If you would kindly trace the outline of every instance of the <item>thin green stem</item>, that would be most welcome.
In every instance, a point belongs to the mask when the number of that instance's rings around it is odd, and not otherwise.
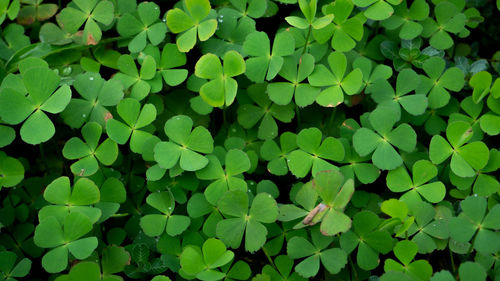
[[[451,263],[454,276],[455,274],[456,276],[456,265],[455,265],[453,253],[449,247],[448,248],[450,256]]]
[[[477,229],[472,239],[471,244],[467,252],[467,254],[465,260],[467,260],[472,252],[474,247],[476,238],[479,231]]]
[[[353,277],[354,275],[354,280],[359,281],[359,277],[356,269],[352,260],[351,255],[348,255],[348,259],[349,263],[351,266],[352,272]]]
[[[266,256],[270,264],[274,269],[275,267],[275,270],[278,270],[269,254],[268,254],[266,249],[264,248],[266,247],[262,247],[262,250]]]
[[[305,42],[304,48],[302,54],[305,54],[307,51],[308,44],[312,28],[312,27],[313,26],[309,25],[308,31]]]

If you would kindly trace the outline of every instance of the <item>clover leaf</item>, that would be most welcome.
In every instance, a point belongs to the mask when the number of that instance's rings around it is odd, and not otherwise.
[[[91,255],[98,243],[97,238],[93,236],[92,237],[80,238],[92,230],[92,223],[87,216],[79,212],[72,212],[64,219],[62,225],[55,217],[51,216],[44,219],[40,223],[36,228],[34,236],[34,240],[36,245],[43,248],[53,248],[42,257],[42,265],[45,270],[50,273],[57,273],[62,271],[68,267],[68,252],[72,254],[76,259],[85,259]]]
[[[444,50],[450,48],[453,44],[453,40],[449,33],[456,34],[463,31],[466,21],[466,17],[457,6],[453,2],[443,1],[435,5],[434,11],[436,22],[431,17],[427,17],[423,22],[423,27],[422,36],[425,38],[430,38],[429,42],[431,46],[439,50]]]
[[[150,104],[145,104],[141,110],[141,105],[137,100],[130,98],[122,99],[117,106],[117,112],[124,122],[118,120],[114,118],[107,120],[106,125],[106,130],[109,138],[119,144],[125,144],[130,139],[130,149],[136,153],[142,153],[146,140],[151,137],[151,133],[147,132],[145,127],[151,124],[155,120],[157,111],[154,105]]]
[[[163,141],[156,144],[154,151],[154,157],[159,166],[163,169],[172,169],[177,163],[182,170],[191,171],[196,171],[205,167],[209,162],[207,158],[199,153],[207,154],[213,152],[213,140],[209,131],[202,126],[198,126],[193,129],[193,122],[191,118],[185,115],[178,115],[171,118],[165,122],[164,129],[165,133],[169,138],[168,142]]]
[[[0,38],[0,58],[1,58],[7,61],[17,52],[26,46],[30,45],[30,38],[24,35],[24,28],[17,24],[10,24],[4,28],[2,34],[2,38]]]
[[[260,139],[267,140],[273,139],[278,136],[278,126],[275,119],[285,123],[290,123],[295,115],[294,107],[292,104],[286,105],[282,105],[274,104],[268,97],[265,84],[252,84],[247,90],[248,96],[257,104],[255,105],[249,103],[240,105],[237,112],[238,116],[238,122],[243,128],[248,129],[253,127],[260,121],[257,134]]]
[[[388,1],[380,0],[354,0],[353,3],[357,6],[363,8],[367,7],[368,8],[364,11],[364,15],[369,19],[378,21],[387,19],[393,15],[394,11],[392,5],[396,6],[400,4],[403,0],[386,0]]]
[[[101,40],[102,34],[101,28],[99,27],[98,22],[106,26],[111,24],[114,18],[114,6],[112,1],[102,0],[72,0],[73,5],[65,8],[56,16],[58,24],[65,31],[72,34],[76,33],[85,22],[83,33],[83,42],[87,45],[96,45]]]
[[[429,107],[433,109],[440,108],[448,104],[450,97],[448,90],[456,92],[460,91],[464,85],[464,74],[458,67],[451,67],[445,70],[445,62],[442,58],[436,57],[431,57],[423,63],[423,69],[427,76],[421,75],[421,84],[416,90],[416,94],[425,94],[429,93],[428,97],[429,101]]]
[[[374,182],[379,176],[381,172],[376,166],[371,163],[364,163],[365,161],[369,161],[370,157],[366,156],[361,158],[352,148],[350,143],[345,139],[341,139],[344,146],[345,154],[345,159],[341,162],[347,164],[339,168],[339,169],[345,177],[346,179],[350,179],[355,180],[356,178],[363,184],[368,184]]]
[[[15,186],[21,182],[24,177],[25,169],[21,162],[17,158],[7,156],[3,151],[0,151],[0,191],[4,187],[11,187]]]
[[[496,98],[500,97],[500,79],[496,79],[492,86],[492,81],[493,79],[490,73],[486,71],[481,71],[474,74],[470,79],[469,84],[473,89],[472,98],[475,103],[478,103],[491,92],[493,97]]]
[[[23,4],[27,4],[21,7],[18,14],[17,19],[21,24],[26,25],[30,24],[36,21],[44,21],[50,18],[55,15],[58,9],[57,4],[51,3],[43,3],[42,4],[43,0],[37,0],[33,1],[23,1]]]
[[[101,272],[98,264],[94,262],[86,261],[82,261],[84,262],[80,262],[71,268],[70,272],[66,275],[62,275],[55,280],[60,281],[70,281],[68,280],[77,281],[82,281],[86,280],[91,281],[115,281],[122,280],[121,277],[111,275],[109,276],[101,276]]]
[[[54,125],[45,112],[56,114],[64,110],[70,101],[71,97],[71,91],[68,85],[64,85],[58,88],[61,79],[53,70],[49,69],[45,61],[39,59],[31,58],[25,60],[21,72],[21,79],[17,79],[19,83],[17,88],[3,87],[0,91],[0,117],[5,123],[15,125],[25,121],[21,127],[20,134],[23,141],[30,144],[37,144],[48,141],[55,133],[55,129]]]
[[[176,86],[182,83],[187,78],[188,74],[188,70],[176,68],[186,64],[186,55],[178,50],[175,44],[169,43],[164,46],[161,54],[161,58],[155,61],[159,61],[157,67],[163,78],[166,84],[170,86]]]
[[[373,83],[373,87],[371,89],[372,94],[371,96],[378,104],[382,104],[385,106],[393,106],[399,117],[401,114],[401,106],[409,113],[413,115],[421,115],[426,111],[428,103],[427,97],[422,94],[406,95],[417,88],[421,80],[417,73],[410,69],[403,69],[398,75],[396,82],[396,87],[395,91],[387,80],[380,79]]]
[[[32,262],[29,258],[24,258],[17,262],[18,258],[16,254],[12,252],[6,251],[0,251],[0,271],[2,274],[2,280],[11,281],[15,281],[15,278],[20,278],[24,277],[29,274],[31,268]]]
[[[200,41],[206,41],[214,34],[217,28],[218,24],[217,20],[210,15],[211,11],[211,6],[209,0],[187,0],[184,2],[186,11],[176,8],[169,10],[166,15],[166,21],[168,29],[174,34],[183,33],[177,36],[176,43],[181,52],[188,52],[195,46],[197,39],[197,36]]]
[[[287,280],[294,281],[299,281],[306,280],[296,272],[292,272],[294,261],[285,255],[280,255],[274,259],[274,264],[276,269],[269,265],[263,266],[262,273],[266,274],[271,277],[271,280],[276,280],[283,281]]]
[[[181,270],[182,271],[189,276],[195,277],[200,280],[206,281],[217,280],[221,280],[227,275],[216,268],[222,267],[233,260],[235,254],[231,251],[226,249],[226,246],[221,241],[214,238],[208,238],[203,244],[202,248],[190,245],[184,248],[180,256]]]
[[[495,233],[500,227],[500,206],[496,205],[487,212],[487,203],[485,198],[475,195],[473,196],[469,196],[465,199],[461,201],[460,205],[462,212],[456,217],[452,217],[449,221],[450,237],[459,242],[468,242],[474,237],[471,247],[482,253],[488,254],[497,253],[500,249],[500,237]]]
[[[1,5],[0,16],[0,24],[4,22],[4,21],[7,17],[11,20],[13,20],[17,17],[20,7],[20,1],[18,0],[13,0],[12,2],[10,1],[2,1]]]
[[[409,40],[413,39],[421,34],[423,30],[423,26],[419,21],[425,20],[429,15],[430,8],[425,0],[418,0],[412,2],[409,9],[407,5],[407,1],[403,1],[401,5],[396,6],[394,15],[387,19],[382,22],[383,26],[390,30],[392,30],[400,28],[399,33],[399,37],[404,40]]]
[[[233,77],[243,74],[245,71],[245,64],[242,56],[237,51],[227,51],[223,58],[223,64],[221,64],[220,60],[215,54],[205,54],[199,59],[195,66],[195,75],[200,78],[209,79],[210,81],[202,85],[199,91],[201,96],[205,102],[214,107],[228,106],[232,104],[236,96],[238,85],[236,81]]]
[[[330,23],[334,17],[331,13],[319,18],[316,18],[317,4],[317,0],[298,0],[299,7],[301,11],[305,18],[298,17],[294,16],[289,16],[284,19],[291,25],[300,29],[305,29],[309,28],[309,30],[314,29],[319,29]]]
[[[357,130],[353,136],[353,144],[354,148],[359,155],[363,157],[372,153],[372,161],[374,165],[383,170],[392,170],[402,165],[403,162],[401,157],[396,151],[393,146],[407,152],[414,151],[416,144],[416,134],[412,127],[406,123],[400,124],[397,128],[392,129],[396,122],[397,116],[397,111],[391,106],[379,105],[376,110],[369,115],[369,121],[377,133],[371,129],[364,127]]]
[[[78,174],[80,176],[89,176],[95,173],[99,168],[98,161],[104,165],[108,166],[114,163],[118,156],[118,147],[116,143],[109,138],[105,140],[100,144],[99,143],[102,132],[102,128],[98,123],[92,122],[88,122],[82,129],[82,135],[85,142],[80,139],[81,138],[74,137],[67,141],[64,146],[62,151],[64,157],[71,160],[78,159],[78,161],[71,165],[71,170],[74,174]]]
[[[307,83],[301,83],[314,71],[314,57],[309,54],[303,54],[300,58],[292,57],[293,56],[284,58],[284,62],[279,74],[282,77],[290,82],[277,82],[268,84],[267,91],[271,100],[277,104],[282,105],[287,105],[291,103],[293,96],[296,106],[303,107],[310,105],[314,102],[321,89],[313,87]]]
[[[229,190],[218,200],[218,207],[220,211],[226,218],[217,224],[217,236],[226,244],[233,248],[239,248],[245,232],[245,250],[251,252],[255,252],[261,248],[266,242],[266,236],[268,232],[264,224],[274,223],[278,216],[278,209],[276,201],[268,193],[258,193],[253,200],[249,210],[249,199],[247,193],[239,190]]]
[[[294,54],[295,48],[295,41],[292,36],[287,30],[276,34],[273,44],[272,49],[268,35],[263,32],[253,32],[247,36],[243,45],[243,52],[249,56],[246,60],[246,69],[245,74],[252,82],[261,83],[265,80],[271,80],[277,75],[282,68],[284,63],[284,57]]]
[[[296,139],[296,134],[289,132],[285,132],[280,135],[279,141],[280,145],[279,145],[273,140],[266,140],[262,145],[260,149],[260,155],[262,159],[268,161],[267,168],[270,173],[280,176],[288,173],[287,157],[288,153],[289,153],[297,148]]]
[[[414,242],[406,240],[398,242],[394,247],[393,251],[395,255],[402,264],[392,259],[386,259],[384,266],[384,270],[387,272],[392,270],[395,271],[400,271],[405,273],[413,280],[428,280],[432,275],[432,268],[427,260],[418,260],[412,261],[415,257],[418,251],[418,246]]]
[[[125,90],[131,87],[130,97],[140,101],[147,97],[152,90],[152,87],[150,83],[154,83],[154,79],[155,77],[157,64],[155,60],[152,56],[146,56],[142,62],[141,67],[139,71],[131,55],[122,55],[118,58],[117,65],[120,72],[113,77],[113,80],[119,81]]]
[[[41,222],[50,218],[57,218],[58,222],[63,224],[67,216],[75,212],[83,214],[88,218],[91,223],[95,223],[100,218],[102,213],[100,209],[89,206],[90,205],[98,203],[100,200],[100,191],[99,189],[92,180],[85,178],[78,179],[71,189],[69,177],[59,177],[50,183],[46,188],[43,194],[44,199],[53,205],[44,206],[38,213],[38,217]]]
[[[123,88],[117,81],[112,79],[107,81],[102,78],[98,73],[92,73],[88,72],[76,76],[73,86],[82,98],[72,98],[65,110],[60,114],[66,123],[73,128],[80,128],[86,121],[97,122],[103,127],[106,125],[106,121],[112,116],[110,112],[106,107],[117,105],[124,96]]]
[[[340,246],[348,254],[357,249],[356,263],[361,269],[368,270],[376,268],[380,262],[379,257],[379,253],[386,254],[392,250],[395,242],[388,230],[380,230],[381,220],[374,212],[365,210],[354,215],[353,220],[353,229],[340,235]]]
[[[487,146],[483,142],[478,141],[467,143],[472,136],[472,128],[466,122],[460,121],[449,124],[446,130],[446,134],[447,140],[439,135],[433,136],[429,148],[429,152],[430,160],[435,164],[439,164],[445,161],[451,156],[451,161],[450,165],[451,169],[457,176],[464,177],[470,177],[474,176],[476,171],[482,168],[487,164],[489,157],[489,151]]]
[[[410,227],[408,231],[408,236],[413,236],[411,240],[418,245],[418,252],[422,254],[426,253],[430,253],[437,249],[440,241],[448,238],[449,236],[448,220],[437,216],[436,210],[430,203],[422,202],[412,208],[415,219],[415,224]]]
[[[291,172],[297,177],[305,177],[311,171],[314,176],[318,171],[336,169],[338,168],[326,160],[339,161],[343,160],[345,155],[344,148],[341,142],[337,139],[333,137],[328,137],[322,140],[322,134],[320,130],[314,127],[301,130],[297,136],[297,145],[299,149],[294,150],[288,154],[287,159],[288,166]]]
[[[345,0],[341,0],[330,3],[332,4],[323,6],[323,13],[333,15],[333,22],[320,29],[313,29],[312,32],[313,37],[320,43],[324,43],[331,38],[331,45],[334,50],[340,52],[346,52],[352,50],[356,45],[356,41],[360,41],[364,35],[363,25],[366,20],[366,18],[360,13],[350,18],[349,17],[353,10],[354,5],[351,1]]]
[[[15,138],[16,134],[14,129],[8,126],[0,125],[0,148],[7,146],[13,142]]]
[[[326,270],[332,274],[338,273],[347,263],[347,255],[345,251],[339,248],[333,248],[328,246],[333,242],[333,238],[321,235],[319,231],[316,230],[311,232],[312,243],[306,238],[299,236],[292,237],[287,244],[287,253],[290,258],[295,259],[306,258],[296,265],[294,269],[300,275],[305,278],[309,278],[315,276],[318,272],[320,268],[320,261]]]
[[[386,65],[382,64],[375,64],[375,67],[373,61],[365,57],[359,57],[353,61],[353,69],[360,69],[362,73],[363,80],[365,84],[364,92],[370,94],[375,83],[379,80],[386,80],[390,78],[393,73],[392,68]]]
[[[153,45],[157,45],[163,41],[166,35],[167,29],[165,23],[159,20],[160,13],[160,9],[158,5],[152,2],[142,2],[137,7],[137,13],[124,13],[119,19],[117,23],[117,30],[120,35],[127,38],[134,37],[128,44],[128,48],[131,53],[137,53],[141,51],[145,48],[148,41]]]
[[[416,205],[421,201],[421,196],[431,203],[438,203],[442,201],[446,194],[446,188],[441,181],[436,181],[429,183],[428,182],[437,176],[439,170],[429,160],[420,160],[415,162],[412,168],[412,173],[413,177],[411,179],[404,165],[394,170],[389,171],[387,175],[387,185],[392,192],[403,192],[408,191],[400,198],[410,207]]]
[[[351,95],[357,94],[362,89],[363,75],[360,69],[355,69],[349,72],[348,71],[347,58],[343,53],[337,52],[332,52],[328,57],[329,70],[324,64],[317,64],[312,74],[308,78],[309,83],[313,86],[320,87],[325,87],[317,97],[316,102],[322,106],[335,107],[344,101],[344,94]]]
[[[190,218],[182,215],[172,215],[174,210],[175,202],[172,192],[168,191],[155,192],[150,194],[146,199],[147,204],[151,206],[163,214],[149,214],[142,217],[140,221],[140,225],[146,235],[151,236],[160,236],[165,230],[168,235],[173,236],[179,235],[186,230],[190,223]]]

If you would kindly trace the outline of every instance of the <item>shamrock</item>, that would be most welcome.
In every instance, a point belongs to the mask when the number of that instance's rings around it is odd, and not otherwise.
[[[252,84],[247,90],[248,96],[258,105],[254,105],[249,103],[240,105],[237,112],[238,116],[238,123],[242,125],[243,128],[248,129],[252,127],[261,120],[258,130],[258,136],[260,139],[267,140],[273,139],[278,136],[278,126],[275,120],[275,118],[280,121],[286,123],[290,123],[295,115],[294,107],[293,104],[283,105],[274,104],[269,98],[266,92],[266,84]]]
[[[430,108],[435,109],[440,108],[448,104],[450,97],[448,90],[456,92],[460,91],[464,85],[464,74],[458,67],[451,67],[445,70],[445,62],[442,58],[436,57],[432,57],[423,62],[423,69],[427,76],[421,75],[421,82],[419,86],[416,90],[416,94],[425,94],[429,93],[428,99]]]
[[[172,169],[177,163],[182,170],[193,171],[199,170],[206,166],[209,162],[207,158],[199,153],[207,154],[213,152],[213,140],[211,134],[206,128],[199,126],[193,129],[193,122],[190,117],[183,115],[178,115],[171,118],[165,122],[164,129],[165,133],[169,138],[168,142],[163,141],[156,144],[154,151],[154,158],[160,167],[164,169]]]
[[[434,10],[436,21],[434,21],[431,17],[427,17],[422,23],[423,27],[422,35],[425,39],[431,37],[429,42],[431,46],[439,50],[444,50],[450,48],[453,44],[453,40],[449,33],[456,34],[463,31],[466,21],[466,14],[461,13],[461,9],[459,9],[453,2],[443,1],[436,4]]]
[[[76,76],[73,86],[82,98],[72,98],[65,110],[61,114],[66,124],[73,128],[79,128],[87,121],[96,122],[105,127],[107,119],[111,114],[106,107],[117,105],[122,99],[124,95],[122,86],[117,81],[113,79],[106,81],[97,73],[93,73],[87,72]]]
[[[120,281],[124,279],[116,275],[101,274],[101,270],[100,269],[99,264],[89,261],[82,261],[73,266],[67,275],[61,275],[55,280],[60,281],[70,281],[68,280],[75,281]]]
[[[393,15],[394,11],[393,7],[390,5],[398,6],[403,0],[387,0],[387,2],[383,0],[354,0],[353,3],[357,6],[362,8],[369,7],[364,11],[364,15],[369,19],[378,21],[388,19]]]
[[[169,43],[164,46],[161,54],[161,58],[155,61],[159,61],[157,67],[164,80],[167,85],[172,86],[176,86],[182,83],[186,79],[188,75],[188,70],[184,69],[175,68],[186,64],[186,57],[185,53],[179,52],[175,44]]]
[[[0,191],[2,187],[12,187],[17,185],[23,180],[24,176],[25,169],[21,162],[17,158],[7,156],[3,151],[0,151]]]
[[[293,16],[289,16],[284,19],[291,25],[300,29],[305,29],[309,28],[309,30],[314,29],[320,29],[331,22],[334,16],[330,14],[324,16],[316,19],[317,4],[317,0],[298,0],[300,10],[306,19],[299,17]]]
[[[106,26],[111,24],[114,18],[114,6],[112,1],[104,0],[72,0],[73,6],[69,6],[65,8],[56,16],[58,24],[65,31],[72,34],[76,33],[85,22],[85,26],[83,32],[83,42],[87,45],[96,45],[101,40],[102,34],[101,28],[99,27],[98,22]]]
[[[85,259],[90,256],[97,246],[98,242],[96,237],[92,237],[80,238],[92,230],[92,223],[87,216],[79,212],[72,212],[64,219],[62,225],[56,218],[51,216],[44,219],[40,223],[36,228],[34,236],[34,241],[37,246],[44,248],[53,248],[42,257],[42,265],[45,270],[50,273],[57,273],[66,269],[68,265],[68,251],[77,259]]]
[[[425,0],[418,0],[412,2],[409,9],[407,5],[407,1],[403,1],[402,4],[395,7],[395,14],[386,20],[382,21],[382,25],[386,28],[390,30],[401,28],[399,31],[399,37],[404,40],[411,40],[420,35],[423,30],[423,25],[418,22],[428,18],[430,9],[429,6]]]
[[[152,56],[147,56],[143,59],[140,71],[138,70],[133,58],[129,55],[122,55],[118,58],[117,65],[120,72],[114,75],[112,79],[121,83],[124,89],[132,88],[129,96],[140,101],[147,97],[152,90],[151,83],[154,83],[154,79],[155,77],[157,64],[155,60]]]
[[[268,161],[267,168],[270,173],[278,176],[282,175],[286,175],[288,172],[287,157],[288,153],[289,153],[297,148],[296,139],[296,134],[289,132],[285,132],[280,135],[279,141],[280,145],[279,145],[273,140],[266,140],[262,145],[260,149],[260,155],[264,160]]]
[[[486,254],[492,254],[497,253],[500,249],[500,238],[496,232],[500,227],[500,206],[496,205],[487,212],[487,202],[485,198],[475,195],[468,197],[460,202],[460,206],[462,211],[457,217],[450,218],[449,223],[450,237],[459,242],[468,242],[473,238],[472,244],[470,249],[474,248],[479,252]]]
[[[327,5],[323,6],[323,13],[333,15],[333,22],[320,29],[313,29],[312,34],[315,39],[320,43],[326,43],[331,37],[331,45],[334,50],[340,52],[346,52],[351,50],[356,46],[356,42],[361,40],[364,32],[363,25],[366,20],[366,18],[360,13],[350,18],[349,17],[353,10],[354,4],[348,0],[339,0]]]
[[[71,189],[69,177],[59,177],[50,183],[46,188],[43,194],[44,199],[48,202],[55,205],[48,205],[43,207],[38,214],[39,221],[43,221],[50,218],[56,218],[59,223],[63,224],[67,216],[75,212],[83,214],[89,219],[90,223],[94,223],[100,218],[102,213],[100,209],[89,206],[90,205],[98,203],[100,200],[100,191],[93,181],[86,178],[81,178],[76,181]]]
[[[274,264],[276,269],[266,264],[262,270],[262,273],[266,274],[271,277],[271,280],[276,280],[283,281],[287,280],[294,281],[299,281],[306,280],[296,272],[292,272],[293,266],[293,260],[286,255],[280,255],[274,259]]]
[[[13,20],[17,17],[20,7],[20,1],[18,0],[13,0],[12,2],[7,0],[8,1],[2,1],[0,4],[0,24],[4,22],[4,21],[7,17],[11,20]]]
[[[26,258],[21,259],[18,263],[15,262],[19,259],[15,253],[7,251],[0,251],[0,271],[2,274],[2,280],[13,281],[17,280],[14,278],[20,278],[24,277],[29,274],[31,268],[32,262],[30,259]]]
[[[403,69],[398,75],[396,82],[396,87],[395,91],[387,80],[380,79],[375,82],[374,83],[371,89],[372,97],[378,104],[382,104],[385,106],[393,106],[399,117],[401,114],[401,106],[409,113],[413,115],[420,115],[424,113],[427,108],[428,102],[427,97],[421,94],[407,95],[410,92],[415,90],[421,82],[420,78],[416,72],[410,69]]]
[[[145,104],[141,110],[141,105],[137,100],[130,98],[122,99],[117,106],[117,110],[118,114],[125,123],[112,118],[106,121],[106,130],[109,138],[119,144],[125,144],[130,139],[130,150],[136,153],[142,153],[145,143],[150,136],[151,138],[151,133],[141,129],[149,125],[155,120],[157,111],[154,105],[150,104]]]
[[[163,191],[151,193],[146,199],[147,204],[164,214],[148,214],[141,218],[140,225],[146,235],[151,236],[160,236],[166,229],[166,233],[171,236],[175,236],[180,234],[186,230],[190,223],[190,217],[179,215],[172,215],[175,205],[175,201],[172,193],[168,189],[167,191]]]
[[[284,61],[284,57],[294,54],[295,48],[295,42],[291,34],[287,31],[283,31],[278,33],[277,33],[274,39],[272,50],[271,49],[270,41],[268,35],[264,32],[253,32],[247,36],[243,45],[243,52],[249,56],[246,61],[246,69],[245,74],[252,82],[261,83],[265,80],[270,80],[274,78],[282,68]]]
[[[180,257],[181,271],[188,276],[195,277],[200,280],[207,281],[211,281],[223,279],[226,275],[226,274],[217,270],[217,268],[221,267],[231,262],[234,257],[234,253],[231,251],[226,249],[226,246],[221,241],[214,238],[208,238],[203,244],[202,248],[190,245],[191,246],[184,247]]]
[[[309,278],[314,276],[318,273],[320,266],[320,261],[328,272],[332,274],[337,274],[347,263],[347,255],[345,251],[339,248],[327,247],[333,242],[333,238],[321,235],[319,231],[312,231],[311,233],[312,243],[306,238],[299,236],[292,237],[287,244],[287,253],[290,258],[295,259],[306,258],[294,267],[295,271],[304,278]]]
[[[391,106],[379,105],[375,111],[371,112],[368,119],[376,132],[369,128],[365,127],[356,130],[353,136],[353,144],[354,148],[359,155],[363,157],[368,155],[375,151],[372,155],[372,161],[374,165],[383,170],[391,170],[401,166],[403,162],[401,157],[393,146],[407,152],[411,152],[415,149],[416,143],[416,134],[412,127],[404,122],[394,129],[391,128],[396,124],[397,116],[397,111]]]
[[[340,235],[340,246],[348,254],[358,248],[356,259],[356,263],[361,269],[368,270],[376,268],[380,262],[379,257],[379,253],[386,254],[392,250],[394,244],[394,240],[391,235],[387,230],[382,230],[378,227],[382,224],[380,218],[374,213],[370,211],[361,211],[354,215],[353,220],[353,229]]]
[[[64,146],[62,152],[64,157],[71,160],[78,159],[78,161],[71,165],[71,171],[75,174],[82,176],[88,176],[94,174],[99,168],[98,161],[104,165],[108,166],[114,163],[114,162],[118,156],[118,147],[115,142],[108,138],[99,145],[99,141],[102,133],[102,128],[98,123],[92,122],[88,122],[82,129],[82,135],[85,142],[83,142],[80,138],[74,137],[67,141]]]
[[[237,51],[228,51],[223,58],[223,66],[221,63],[219,58],[213,54],[205,54],[199,59],[195,66],[195,75],[200,78],[206,79],[210,79],[210,81],[202,85],[199,91],[201,96],[205,102],[214,107],[228,106],[232,104],[236,96],[238,85],[235,79],[231,77],[237,76],[245,72],[245,64],[242,56]]]
[[[270,99],[277,104],[282,105],[289,105],[293,97],[295,97],[295,104],[300,107],[304,107],[310,105],[314,102],[321,89],[313,87],[307,83],[301,83],[314,71],[314,57],[309,54],[303,54],[300,58],[292,57],[288,57],[284,59],[284,62],[279,74],[289,82],[277,82],[268,84],[267,89]]]
[[[131,53],[137,53],[142,51],[146,46],[148,39],[151,44],[155,46],[162,42],[166,35],[167,29],[164,23],[159,20],[160,13],[160,9],[158,5],[152,2],[142,2],[137,7],[137,14],[125,13],[119,19],[117,23],[117,30],[120,35],[124,37],[134,37],[128,44],[128,48]]]
[[[489,158],[489,151],[487,146],[481,141],[477,141],[466,144],[472,138],[472,128],[468,123],[461,121],[450,123],[446,130],[446,134],[447,140],[439,135],[433,136],[429,148],[429,152],[430,160],[435,164],[439,164],[445,161],[451,156],[451,161],[450,165],[451,169],[457,176],[464,177],[471,177],[475,175],[476,171],[485,167]]]
[[[246,153],[238,149],[230,149],[220,161],[216,156],[212,155],[207,156],[208,160],[208,165],[204,168],[196,172],[197,178],[204,180],[215,180],[207,186],[204,193],[206,198],[212,205],[216,205],[220,198],[229,190],[237,190],[245,192],[247,191],[247,183],[241,178],[241,174],[249,170],[251,167],[250,159]],[[226,166],[223,170],[221,163],[221,161]]]
[[[362,73],[363,80],[366,86],[364,92],[370,94],[375,83],[379,80],[386,80],[390,78],[393,73],[392,68],[386,65],[382,64],[376,64],[374,68],[374,61],[361,56],[354,60],[353,65],[353,69],[360,69]]]
[[[328,87],[323,89],[316,99],[317,103],[323,106],[334,107],[338,105],[344,101],[344,94],[353,95],[361,91],[363,75],[360,69],[354,69],[346,75],[347,69],[347,58],[343,53],[337,52],[332,52],[328,57],[329,70],[324,64],[316,64],[314,71],[308,78],[309,83],[313,86],[320,87]]]
[[[176,34],[178,33],[185,32],[181,35],[177,36],[176,43],[181,52],[189,52],[195,45],[198,37],[200,41],[207,41],[216,31],[218,22],[210,14],[212,10],[209,0],[185,0],[185,6],[186,12],[178,8],[171,9],[167,12],[166,17],[167,26],[171,32]]]
[[[53,3],[43,3],[42,4],[43,0],[32,0],[30,1],[21,1],[26,4],[20,8],[19,13],[17,17],[17,21],[23,25],[27,25],[31,24],[36,21],[44,21],[50,18],[56,14],[58,9],[58,5]]]
[[[311,170],[313,175],[322,170],[337,169],[335,166],[324,159],[335,161],[340,161],[344,159],[345,154],[343,145],[339,140],[333,137],[328,137],[322,140],[322,132],[317,128],[313,127],[311,128],[301,130],[297,136],[297,145],[299,149],[294,150],[288,154],[287,159],[288,166],[291,172],[297,177],[305,177]]]
[[[4,87],[0,91],[0,117],[5,123],[15,125],[24,121],[20,131],[21,138],[27,143],[32,144],[37,144],[48,141],[55,133],[55,129],[54,125],[45,112],[54,114],[62,112],[68,104],[71,98],[71,91],[68,85],[64,85],[58,88],[60,82],[60,78],[55,72],[48,68],[48,64],[43,60],[36,58],[30,58],[20,62],[20,66],[21,77],[14,78],[18,83]]]
[[[492,86],[492,80],[493,80],[492,76],[489,72],[485,71],[480,71],[473,75],[470,80],[469,84],[473,89],[472,98],[475,103],[479,103],[487,94],[491,92],[493,97],[496,98],[500,97],[500,78],[495,79],[495,81]]]
[[[385,260],[384,269],[387,272],[392,270],[395,271],[400,271],[405,273],[413,280],[428,280],[432,275],[432,268],[427,260],[416,260],[412,262],[416,255],[418,251],[418,247],[416,243],[407,240],[403,240],[398,242],[394,247],[393,251],[395,255],[402,264],[390,258]]]
[[[418,252],[422,254],[425,253],[430,253],[437,249],[440,241],[449,238],[448,220],[437,216],[435,207],[429,203],[421,202],[412,209],[415,219],[415,224],[410,227],[408,231],[408,236],[414,236],[411,240],[418,245]]]
[[[438,173],[437,167],[427,160],[419,160],[413,164],[412,171],[413,178],[410,177],[404,165],[403,165],[396,169],[390,171],[387,175],[387,185],[392,192],[401,192],[408,191],[400,198],[411,208],[421,202],[421,196],[431,203],[438,203],[442,201],[446,194],[446,188],[441,181],[435,181],[430,183],[426,183],[436,177]]]
[[[0,38],[0,58],[6,61],[10,59],[16,52],[29,45],[30,45],[30,38],[24,35],[24,29],[21,25],[15,24],[9,24],[3,29],[2,36],[4,38]]]
[[[247,193],[239,190],[230,190],[223,195],[218,202],[218,207],[220,211],[226,218],[217,224],[217,236],[226,244],[233,248],[239,248],[245,232],[245,251],[254,252],[258,250],[265,244],[266,240],[267,230],[263,223],[271,223],[275,222],[278,216],[278,209],[276,201],[268,193],[258,193],[253,200],[249,210],[249,199]]]
[[[339,169],[346,178],[354,180],[357,178],[362,184],[366,184],[373,183],[379,176],[381,172],[376,166],[371,163],[363,163],[370,160],[369,156],[361,157],[352,149],[351,144],[347,140],[342,138],[341,141],[343,144],[345,152],[345,157],[342,162],[346,164],[346,165],[340,167]]]

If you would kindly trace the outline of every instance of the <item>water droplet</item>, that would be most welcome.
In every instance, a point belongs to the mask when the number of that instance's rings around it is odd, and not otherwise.
[[[165,17],[163,20],[162,18],[162,22],[166,22],[166,21]]]
[[[272,196],[270,195],[267,196],[270,198],[272,198]]]
[[[94,76],[93,78],[92,76],[88,79],[92,81],[93,79],[94,81]]]
[[[82,117],[85,118],[86,118],[86,114],[82,114]]]
[[[472,196],[476,197],[479,195],[475,194]]]

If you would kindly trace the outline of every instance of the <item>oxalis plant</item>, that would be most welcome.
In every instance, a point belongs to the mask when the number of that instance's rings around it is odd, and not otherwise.
[[[399,281],[500,281],[500,49],[500,0],[181,0],[177,1],[97,0],[0,0],[0,280],[100,281],[241,280],[261,281],[300,280]]]

